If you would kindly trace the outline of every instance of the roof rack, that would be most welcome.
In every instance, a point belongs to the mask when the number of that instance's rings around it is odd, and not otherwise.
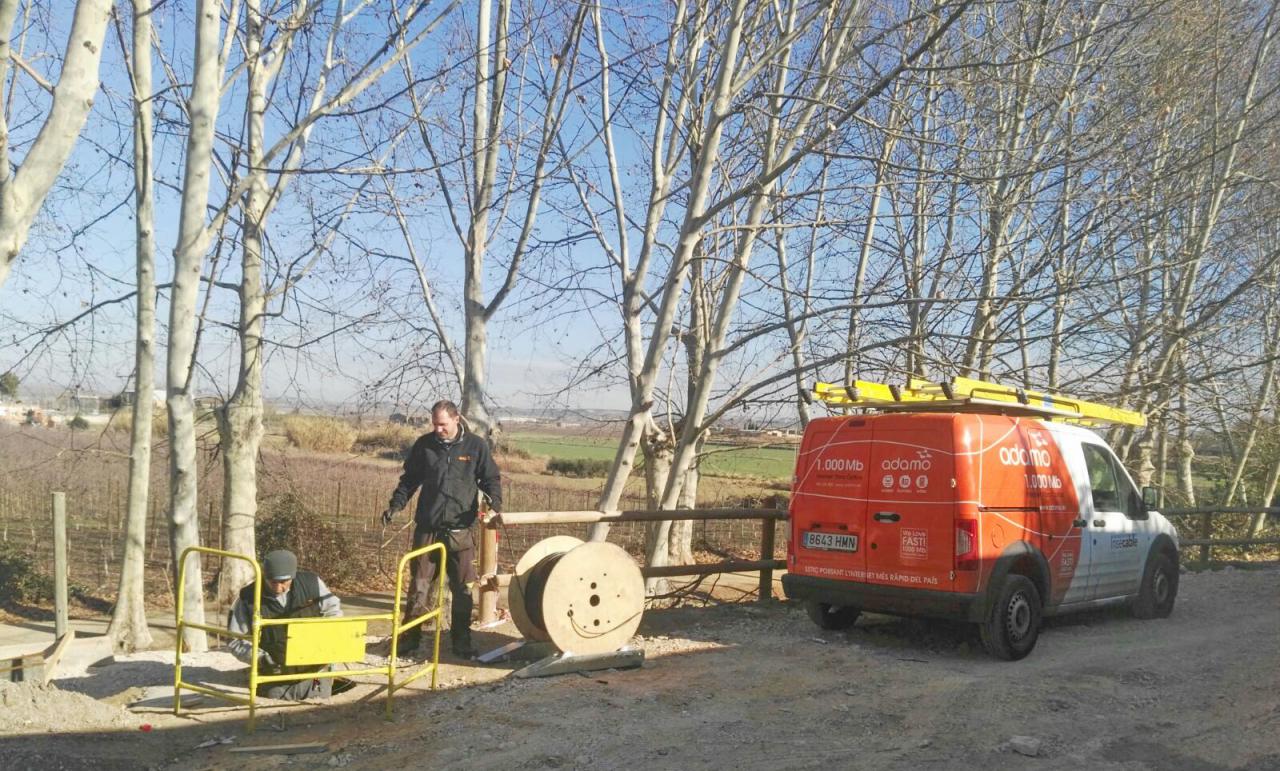
[[[905,386],[901,386],[856,380],[844,385],[816,382],[813,393],[815,399],[831,406],[845,408],[861,408],[885,411],[956,411],[1027,415],[1086,425],[1126,425],[1140,427],[1147,425],[1145,416],[1138,412],[1063,396],[1039,392],[968,378],[955,378],[949,381],[935,383],[911,376]]]

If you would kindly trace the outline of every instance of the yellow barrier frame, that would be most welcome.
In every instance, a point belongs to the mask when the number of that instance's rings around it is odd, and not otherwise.
[[[254,731],[257,689],[260,684],[355,675],[386,675],[387,681],[386,719],[391,719],[393,693],[431,671],[431,689],[437,689],[442,607],[446,549],[442,543],[434,543],[404,554],[398,564],[392,612],[353,616],[263,619],[260,615],[262,576],[258,561],[246,555],[207,547],[193,546],[184,550],[179,561],[179,573],[175,612],[175,636],[174,715],[180,715],[182,689],[249,706],[248,731]],[[311,624],[387,620],[392,622],[391,646],[387,666],[354,670],[337,670],[294,674],[258,675],[258,655],[262,628],[270,625]],[[254,570],[254,604],[250,632],[233,634],[228,628],[186,621],[183,616],[185,576],[188,557],[192,552],[248,561]],[[182,680],[182,641],[184,628],[198,629],[223,636],[251,641],[249,688],[248,696],[244,697]],[[435,551],[440,553],[435,608],[418,617],[401,623],[404,568],[409,561]],[[397,683],[395,676],[398,658],[398,640],[400,633],[418,626],[433,618],[437,620],[431,659]]]

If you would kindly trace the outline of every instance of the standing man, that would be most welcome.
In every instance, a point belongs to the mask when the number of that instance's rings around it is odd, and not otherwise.
[[[421,486],[415,515],[414,550],[439,541],[446,546],[445,568],[452,598],[451,631],[452,652],[458,657],[469,658],[473,655],[470,633],[472,606],[471,587],[475,580],[474,547],[471,529],[478,513],[478,491],[485,492],[495,515],[501,510],[500,473],[485,440],[464,430],[456,404],[443,399],[432,406],[433,432],[420,437],[414,444],[404,464],[404,470],[387,509],[381,514],[384,525],[389,524]],[[411,561],[412,588],[403,617],[410,620],[426,613],[432,605],[431,598],[440,566],[437,554],[433,553],[425,560],[420,557]],[[403,633],[399,646],[403,650],[416,650],[421,640],[421,629],[420,625]]]

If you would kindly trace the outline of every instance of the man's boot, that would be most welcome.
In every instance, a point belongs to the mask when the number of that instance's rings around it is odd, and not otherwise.
[[[454,656],[469,660],[474,657],[475,653],[471,640],[470,631],[469,627],[462,630],[451,630],[451,649]]]
[[[406,656],[415,653],[419,647],[421,642],[421,626],[415,626],[413,628],[400,632],[397,641],[397,656]]]
[[[469,591],[452,591],[451,623],[450,628],[453,655],[466,659],[470,659],[475,655],[471,640],[471,618],[473,607],[473,602]]]

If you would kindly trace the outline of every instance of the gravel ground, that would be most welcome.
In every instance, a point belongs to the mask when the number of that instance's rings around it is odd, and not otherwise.
[[[1137,621],[1119,608],[1048,621],[1036,651],[1024,662],[1004,663],[987,658],[969,627],[868,615],[848,632],[822,632],[792,603],[650,611],[639,631],[646,658],[643,668],[528,680],[507,677],[518,664],[483,666],[444,661],[436,693],[415,684],[396,696],[394,720],[383,720],[384,695],[376,685],[364,685],[323,705],[279,705],[262,709],[256,733],[245,732],[243,708],[210,704],[173,717],[164,690],[172,675],[169,653],[142,653],[58,682],[58,688],[4,687],[0,768],[310,768],[324,766],[378,769],[430,765],[477,768],[713,768],[772,769],[850,767],[898,769],[1277,769],[1280,762],[1280,569],[1183,574],[1178,607],[1167,621]],[[207,653],[187,663],[212,681],[239,682],[234,661],[224,653]],[[234,754],[235,747],[323,743],[323,754]],[[477,635],[483,649],[508,641],[515,632],[503,626]]]

